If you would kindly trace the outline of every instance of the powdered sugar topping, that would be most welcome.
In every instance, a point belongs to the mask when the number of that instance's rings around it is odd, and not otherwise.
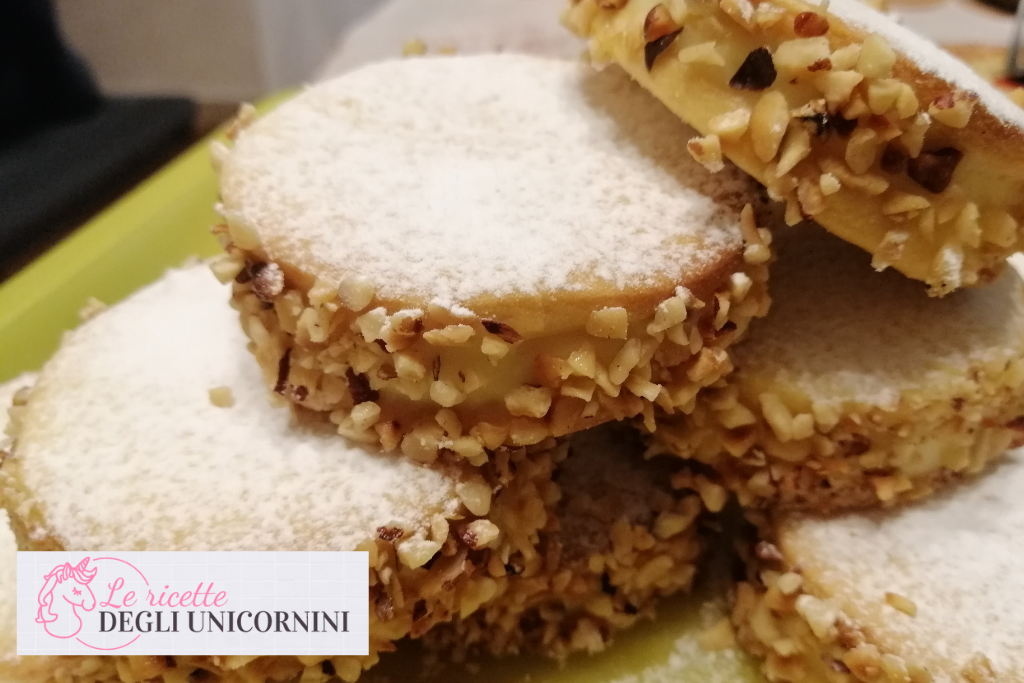
[[[829,520],[795,519],[783,524],[782,541],[796,555],[792,558],[808,569],[857,618],[867,618],[873,633],[892,651],[929,668],[938,681],[962,680],[958,672],[976,652],[988,656],[1001,681],[1024,677],[1024,505],[1020,493],[1024,488],[1024,449],[1009,453],[1005,462],[990,473],[916,505],[888,513],[852,514]],[[910,599],[918,606],[915,618],[884,604],[887,591]]]
[[[941,299],[928,298],[924,286],[891,270],[879,274],[870,267],[870,255],[814,226],[779,236],[773,245],[778,254],[770,284],[773,306],[767,317],[753,322],[747,339],[734,347],[737,365],[743,372],[770,375],[780,382],[793,384],[811,398],[822,402],[853,401],[880,407],[893,407],[903,391],[947,387],[951,376],[963,375],[970,363],[1000,363],[1024,354],[1024,291],[1020,277],[1010,268],[998,282],[983,288],[963,289]]]
[[[532,296],[561,290],[582,291],[597,285],[620,291],[673,280],[682,283],[735,254],[741,244],[737,212],[748,199],[748,181],[732,168],[711,176],[687,154],[686,141],[696,134],[616,68],[597,73],[581,64],[513,55],[413,59],[376,64],[314,87],[243,132],[222,173],[224,204],[254,226],[271,257],[333,281],[352,274],[372,281],[381,297],[420,307],[430,302],[469,307],[480,297]]]
[[[234,311],[227,304],[228,294],[203,265],[174,272],[75,330],[44,369],[33,392],[15,454],[21,465],[23,483],[40,507],[48,529],[68,550],[348,550],[386,524],[423,530],[434,514],[455,512],[454,478],[401,458],[366,450],[327,431],[292,426],[287,409],[272,408]],[[227,408],[212,405],[208,391],[216,387],[229,387],[235,404]]]

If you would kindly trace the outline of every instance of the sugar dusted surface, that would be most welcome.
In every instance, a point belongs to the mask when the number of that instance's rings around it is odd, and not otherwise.
[[[890,17],[870,7],[859,0],[831,0],[828,6],[828,12],[867,32],[879,33],[896,51],[901,53],[923,71],[934,75],[960,89],[972,91],[978,94],[980,104],[1005,124],[1024,129],[1024,111],[968,66],[926,38],[900,25]]]
[[[782,541],[789,560],[801,563],[820,584],[862,619],[865,614],[872,632],[895,651],[930,668],[937,681],[963,680],[954,674],[978,651],[990,659],[1000,680],[1020,680],[1024,675],[1024,498],[1024,448],[1009,453],[1004,462],[989,473],[921,503],[890,513],[848,515],[824,521],[805,518],[787,519],[782,526]],[[893,592],[913,600],[917,606],[917,617],[910,617],[884,604],[885,592]]]
[[[49,531],[69,550],[348,550],[390,522],[422,528],[435,513],[456,507],[453,478],[398,457],[366,451],[335,434],[291,426],[287,409],[272,408],[226,292],[204,265],[173,272],[72,332],[43,371],[34,391],[16,453],[22,465],[23,482],[41,507]],[[208,390],[227,385],[236,399],[233,408],[217,408],[209,401]]]
[[[271,256],[335,281],[352,274],[372,281],[381,296],[418,307],[430,302],[470,307],[480,297],[532,296],[604,286],[619,291],[693,279],[735,253],[741,245],[737,213],[748,199],[748,181],[732,168],[712,176],[692,159],[684,146],[696,134],[616,68],[598,73],[579,63],[513,55],[419,58],[375,64],[312,88],[264,118],[241,135],[221,174],[224,203],[256,227]]]
[[[754,321],[745,341],[733,347],[738,367],[746,374],[793,385],[813,399],[826,402],[854,401],[880,407],[893,407],[903,391],[947,387],[953,382],[966,380],[964,371],[968,364],[987,360],[1004,361],[1024,355],[1024,291],[1019,274],[1009,268],[998,282],[983,288],[963,289],[941,299],[929,298],[923,285],[890,269],[879,274],[870,267],[870,255],[812,225],[781,234],[773,245],[779,253],[770,284],[773,305],[767,317]]]

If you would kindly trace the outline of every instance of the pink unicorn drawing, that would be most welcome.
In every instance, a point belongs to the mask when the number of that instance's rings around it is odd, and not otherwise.
[[[45,583],[38,596],[39,608],[35,622],[43,624],[47,633],[56,638],[70,638],[75,636],[81,631],[83,624],[78,609],[88,612],[96,608],[96,599],[88,584],[96,577],[97,568],[88,568],[89,558],[87,557],[73,567],[69,562],[59,565],[45,575]]]

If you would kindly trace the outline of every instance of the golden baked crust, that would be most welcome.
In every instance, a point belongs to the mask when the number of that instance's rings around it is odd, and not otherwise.
[[[966,474],[977,472],[1022,438],[1024,407],[1024,284],[1012,268],[990,287],[959,292],[940,300],[928,299],[919,284],[896,273],[872,273],[867,255],[827,233],[803,228],[778,236],[772,313],[753,324],[750,336],[732,349],[738,369],[698,397],[696,409],[688,416],[657,418],[651,448],[708,463],[745,507],[780,507],[827,511],[892,504],[924,496]]]
[[[670,412],[689,410],[696,393],[731,369],[726,349],[769,304],[765,288],[771,235],[757,224],[758,198],[751,181],[732,166],[713,177],[687,155],[680,122],[615,69],[597,74],[583,65],[518,56],[388,62],[318,87],[243,130],[221,163],[225,224],[215,228],[228,253],[213,269],[223,281],[234,280],[234,301],[270,388],[305,408],[329,413],[341,434],[430,463],[444,454],[478,464],[499,444],[526,445],[612,420],[644,414],[650,421],[655,404]],[[454,207],[436,198],[435,175],[459,177],[469,200]],[[414,139],[399,150],[409,167],[376,161],[397,130]],[[417,109],[394,103],[409,83],[433,95]],[[515,171],[494,179],[478,166],[482,154],[497,168]],[[354,177],[336,187],[331,168]],[[515,95],[521,90],[532,98],[526,108]],[[461,191],[448,177],[442,189]],[[479,82],[481,73],[502,86]]]
[[[853,0],[839,0],[821,15],[819,6],[797,0],[727,0],[694,8],[683,2],[579,0],[572,2],[563,19],[569,28],[589,40],[594,60],[616,62],[721,150],[723,154],[767,186],[772,197],[787,201],[790,224],[810,216],[829,230],[873,254],[875,268],[894,267],[910,277],[927,282],[934,295],[991,281],[1021,242],[1020,222],[1024,217],[1024,115],[994,89],[942,51]]]

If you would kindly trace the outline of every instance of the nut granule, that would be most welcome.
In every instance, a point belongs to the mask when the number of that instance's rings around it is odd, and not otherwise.
[[[655,410],[687,413],[699,391],[733,369],[726,350],[768,306],[766,282],[771,252],[769,231],[756,223],[753,207],[762,201],[749,179],[721,159],[726,139],[755,118],[737,114],[722,122],[723,138],[709,133],[690,146],[706,166],[723,169],[713,184],[688,154],[638,155],[617,131],[630,124],[646,137],[678,128],[673,116],[642,106],[645,95],[623,75],[508,54],[446,60],[400,60],[375,65],[312,88],[264,117],[235,142],[221,168],[223,223],[213,230],[228,254],[214,266],[219,279],[233,278],[233,300],[269,387],[278,395],[309,410],[327,413],[341,434],[363,443],[378,443],[423,462],[451,460],[482,464],[497,445],[527,445],[610,421],[642,415],[652,423]],[[584,184],[543,190],[583,202],[572,221],[581,238],[556,237],[546,226],[569,206],[562,200],[547,208],[522,199],[535,195],[535,173],[511,173],[498,191],[473,192],[441,222],[436,240],[400,216],[411,204],[395,200],[390,181],[403,182],[386,163],[378,169],[381,181],[339,194],[323,179],[336,177],[288,155],[295,171],[279,175],[283,134],[313,159],[335,139],[350,154],[375,167],[382,157],[368,139],[392,140],[396,126],[380,125],[384,117],[351,118],[355,100],[416,126],[424,117],[381,91],[406,82],[395,97],[414,92],[430,103],[432,143],[469,157],[459,172],[475,168],[480,152],[475,141],[464,151],[452,143],[471,139],[487,146],[487,154],[516,165],[524,163],[520,148],[503,135],[476,135],[451,124],[459,101],[488,113],[467,118],[549,140],[549,152],[576,138],[564,135],[564,126],[523,126],[521,116],[508,114],[521,99],[492,84],[500,79],[466,79],[466,72],[505,69],[534,96],[546,98],[545,118],[578,125],[580,118],[594,116],[599,137],[582,144],[580,154],[621,155],[626,194],[670,169],[676,182],[620,204],[659,224],[659,246],[608,232],[611,213],[600,210],[608,175],[587,173]],[[645,38],[652,47],[652,71],[678,64],[676,6],[668,2],[647,8]],[[627,122],[590,102],[598,90],[617,106],[634,99]],[[481,230],[475,216],[493,216],[497,201],[507,229]],[[456,436],[434,420],[439,409],[452,410],[462,428]],[[729,0],[729,11],[741,21],[753,21],[753,9],[746,0]],[[452,97],[439,97],[440,87],[424,87],[426,67],[432,79],[452,79]],[[582,164],[567,162],[549,177],[574,181]],[[351,208],[314,217],[324,196]],[[422,196],[429,175],[417,171],[408,179]],[[716,62],[714,46],[707,46],[693,64]],[[340,173],[358,167],[330,154]],[[601,287],[575,282],[591,270]],[[588,261],[597,249],[603,266],[595,272]],[[476,183],[496,182],[493,174],[472,174]],[[371,174],[366,167],[352,179],[354,188]],[[337,103],[346,116],[322,116]],[[555,164],[571,156],[552,153],[544,157]],[[354,138],[346,134],[349,126],[367,129]],[[509,268],[508,249],[515,250],[516,268]],[[295,246],[315,243],[315,253]],[[517,199],[511,189],[530,193]],[[308,135],[314,119],[319,133]]]

